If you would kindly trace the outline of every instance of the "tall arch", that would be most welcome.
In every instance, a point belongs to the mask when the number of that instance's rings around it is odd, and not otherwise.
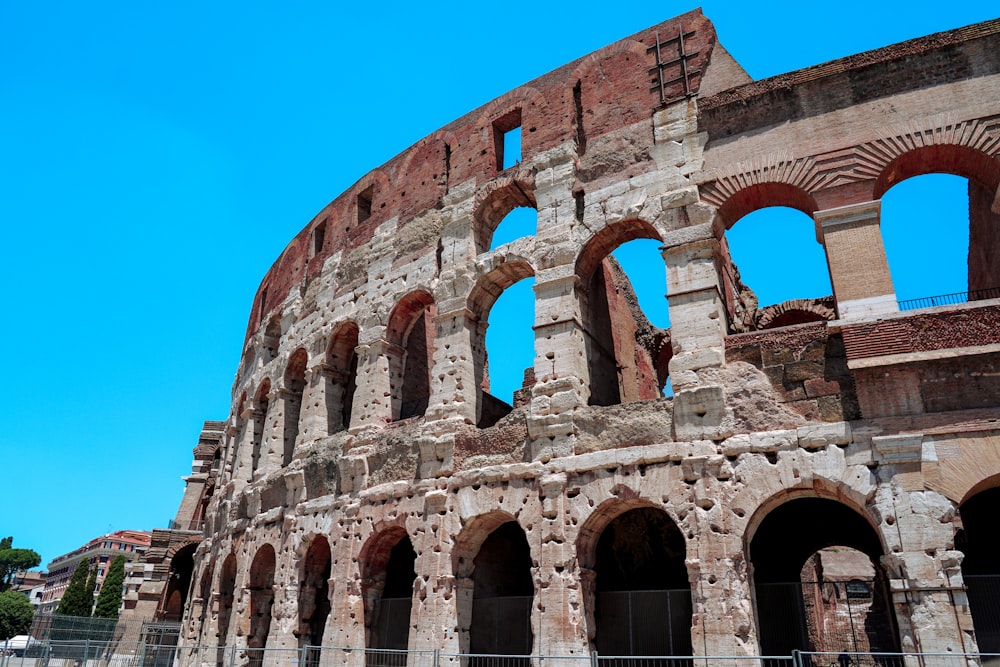
[[[274,599],[274,580],[276,559],[274,549],[270,544],[265,544],[257,551],[250,568],[247,586],[249,590],[249,631],[247,637],[248,654],[251,667],[259,667],[263,664],[271,622],[272,610]]]
[[[477,254],[484,253],[491,248],[494,233],[503,220],[516,208],[526,208],[537,209],[534,191],[535,186],[533,173],[528,170],[518,170],[512,173],[506,173],[488,182],[481,190],[476,193],[473,205],[474,238]]]
[[[470,293],[467,303],[468,310],[475,317],[472,346],[477,393],[476,422],[480,428],[492,426],[500,419],[511,412],[513,406],[491,392],[492,386],[490,380],[490,361],[487,346],[487,328],[491,310],[504,291],[516,283],[534,276],[534,271],[530,263],[521,258],[514,258],[500,264],[479,279]],[[528,363],[533,369],[533,353]]]
[[[426,291],[418,290],[404,296],[390,314],[386,331],[387,342],[391,345],[388,350],[393,420],[397,420],[424,415],[429,404],[430,392],[430,374],[432,366],[435,327],[433,318],[436,313],[433,297]]]
[[[379,532],[368,540],[359,558],[360,563],[365,614],[366,647],[378,650],[406,650],[408,646],[414,582],[416,554],[403,526],[394,526]]]
[[[308,362],[308,354],[305,349],[299,348],[291,355],[286,368],[284,379],[284,397],[283,448],[282,466],[287,466],[292,460],[297,437],[300,431],[300,422],[301,408],[305,383],[305,373]]]
[[[326,409],[327,417],[327,433],[331,434],[350,427],[354,395],[356,391],[356,384],[358,360],[356,350],[358,345],[359,329],[355,322],[345,322],[336,329],[331,337],[327,351],[324,372]]]
[[[630,219],[609,225],[592,236],[584,245],[576,262],[576,273],[580,280],[578,295],[583,326],[589,379],[589,405],[609,405],[658,398],[667,381],[667,369],[671,353],[669,332],[653,325],[641,308],[630,280],[611,253],[624,244],[637,239],[663,240],[650,223],[640,219]],[[648,267],[665,275],[666,271],[661,257],[655,257],[656,266]],[[662,306],[666,311],[665,294]]]
[[[266,428],[266,421],[268,416],[271,386],[269,379],[265,379],[256,393],[253,406],[252,420],[249,426],[252,430],[251,472],[249,481],[252,481],[254,476],[261,466],[261,459],[264,455],[264,435]]]
[[[793,650],[842,652],[849,651],[895,652],[899,650],[899,632],[888,588],[887,576],[881,564],[884,548],[876,530],[866,517],[839,501],[815,496],[793,496],[774,506],[764,506],[749,524],[757,527],[748,535],[747,548],[752,572],[760,653],[764,655],[788,655]],[[839,587],[834,579],[821,574],[833,555],[848,550],[861,554],[860,559],[846,560],[847,566],[858,573],[853,591],[845,582]],[[820,601],[824,590],[844,601],[839,614],[848,620],[845,632],[830,633],[826,619],[833,615]]]
[[[160,607],[159,620],[170,621],[180,621],[183,615],[191,585],[194,566],[194,552],[197,546],[197,542],[192,542],[179,547],[170,558],[169,574]]]
[[[216,642],[220,649],[217,654],[217,667],[221,667],[226,664],[225,655],[225,648],[229,640],[229,631],[233,618],[236,587],[237,563],[235,554],[231,553],[225,557],[222,565],[219,582],[219,597],[217,635]]]
[[[199,612],[198,619],[199,634],[197,640],[199,644],[204,645],[207,643],[207,638],[204,633],[209,626],[212,612],[211,603],[213,580],[213,575],[215,568],[215,563],[214,559],[207,559],[207,565],[201,574],[200,583],[198,587],[198,595],[201,605]]]
[[[323,644],[325,626],[331,610],[329,583],[331,572],[331,549],[327,540],[322,534],[313,538],[302,562],[301,569],[298,601],[299,609],[299,628],[297,632],[300,647],[310,646],[306,659],[308,665],[318,665],[320,661],[320,648]]]
[[[978,647],[981,653],[1000,653],[1000,557],[1000,533],[996,529],[996,518],[1000,510],[1000,486],[994,486],[972,493],[960,506],[962,528],[956,536],[956,548],[964,553],[961,567]],[[1000,484],[1000,480],[993,479],[993,484]]]
[[[645,503],[612,501],[604,506],[588,520],[581,531],[577,549],[586,578],[584,602],[592,610],[593,626],[588,628],[593,650],[605,655],[637,656],[648,655],[673,656],[692,655],[692,595],[686,565],[686,540],[674,520],[662,509]]]
[[[531,553],[523,528],[509,515],[498,511],[472,520],[464,529],[455,550],[455,568],[459,589],[471,590],[471,595],[460,595],[458,613],[460,647],[463,651],[478,654],[530,655],[534,639],[530,621],[534,590]]]

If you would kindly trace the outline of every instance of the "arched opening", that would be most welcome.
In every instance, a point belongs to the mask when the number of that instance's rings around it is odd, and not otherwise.
[[[967,293],[972,270],[969,239],[969,198],[970,182],[962,177],[946,174],[927,174],[910,178],[891,187],[882,197],[881,231],[894,288],[902,309],[932,305],[936,302],[920,302],[924,298]]]
[[[250,667],[259,667],[263,664],[271,621],[271,614],[274,597],[275,552],[271,545],[265,544],[258,551],[251,565],[248,584],[250,599],[249,611],[250,619],[246,645]]]
[[[902,309],[915,308],[1000,297],[1000,214],[992,209],[1000,179],[1000,161],[972,148],[958,145],[929,145],[906,152],[887,165],[875,184],[874,197],[882,199],[881,220],[883,237],[894,286]]]
[[[1000,510],[1000,487],[994,487],[976,493],[963,502],[960,508],[962,528],[956,536],[956,548],[964,553],[961,569],[967,593],[978,649],[984,653],[1000,653],[1000,556],[1000,533],[997,529],[996,518]]]
[[[349,428],[356,385],[357,367],[358,363],[356,349],[358,345],[359,329],[355,323],[347,322],[339,327],[331,338],[326,357],[326,364],[324,369],[326,410],[328,434]]]
[[[264,332],[263,341],[263,356],[265,364],[271,361],[276,357],[280,343],[281,329],[280,316],[276,315],[269,320]],[[262,304],[266,294],[266,288],[262,294]]]
[[[390,316],[386,334],[390,347],[388,352],[393,418],[399,420],[422,416],[428,407],[430,395],[430,374],[433,356],[435,327],[433,319],[436,311],[433,299],[427,292],[417,291],[406,295],[396,306]]]
[[[270,381],[265,379],[257,393],[254,403],[250,428],[252,428],[252,460],[250,482],[259,468],[262,454],[264,432],[269,408]]]
[[[812,214],[816,209],[809,196],[787,185],[782,189],[757,189],[758,198],[731,212],[741,216],[730,221],[722,243],[723,269],[728,305],[734,330],[743,331],[764,328],[760,320],[767,316],[767,328],[817,321],[817,309],[807,307],[811,304],[824,305],[832,310],[832,287],[824,248],[817,240]],[[769,312],[780,307],[781,313],[776,317]],[[794,303],[804,307],[792,307]]]
[[[211,613],[211,599],[213,579],[214,561],[211,561],[203,572],[201,576],[199,588],[199,597],[201,606],[199,612],[199,635],[198,640],[200,644],[207,644],[207,638],[204,633],[208,629]]]
[[[667,514],[658,508],[638,507],[623,512],[608,523],[596,541],[591,558],[595,575],[593,604],[595,625],[593,639],[595,650],[604,655],[627,656],[691,656],[692,598],[685,564],[686,542],[680,530]]]
[[[160,620],[169,621],[181,621],[190,588],[194,565],[193,556],[197,544],[189,544],[179,549],[170,560],[170,569],[163,595],[164,603],[159,614]]]
[[[456,547],[456,571],[459,589],[471,590],[471,595],[459,595],[458,615],[461,649],[466,652],[484,655],[530,655],[533,645],[533,634],[530,621],[534,590],[530,549],[521,526],[508,515],[499,512],[477,518],[467,526]]]
[[[537,232],[538,211],[532,207],[524,206],[518,206],[506,214],[498,224],[492,235],[489,249],[493,250],[497,248],[520,238],[535,236]]]
[[[217,667],[221,667],[226,664],[224,648],[228,641],[228,635],[233,613],[235,598],[235,588],[237,569],[236,555],[231,553],[224,559],[220,575],[219,592],[218,627],[217,644],[220,648],[217,654]]]
[[[331,552],[329,544],[324,536],[316,536],[310,545],[302,562],[299,596],[299,627],[298,631],[299,645],[308,647],[306,658],[307,665],[318,665],[320,660],[320,648],[323,644],[325,626],[331,610],[329,591],[329,583],[331,572]]]
[[[362,555],[361,564],[367,638],[367,645],[370,649],[399,651],[406,650],[408,645],[414,581],[416,577],[415,568],[416,554],[409,538],[402,527],[393,527],[372,538]]]
[[[473,214],[476,251],[480,254],[521,237],[535,234],[537,230],[537,206],[534,195],[534,184],[529,174],[513,173],[500,176],[488,184],[485,189],[477,193]],[[502,222],[505,229],[494,239]]]
[[[480,280],[470,294],[469,310],[475,317],[478,325],[473,333],[472,345],[478,391],[477,426],[481,428],[490,427],[517,407],[530,400],[530,387],[533,383],[534,355],[534,314],[533,269],[525,260],[505,261]]]
[[[664,263],[659,251],[660,237],[652,226],[642,220],[630,220],[609,226],[599,232],[584,246],[576,266],[582,288],[579,294],[589,375],[589,405],[612,405],[661,397],[667,385],[669,360],[672,354],[670,339]]]
[[[814,497],[797,497],[767,512],[749,543],[749,555],[752,569],[760,651],[763,655],[788,655],[794,650],[830,652],[895,652],[899,650],[898,631],[885,574],[880,562],[883,550],[879,537],[869,522],[861,515],[837,501]]]
[[[287,365],[284,380],[284,411],[283,434],[283,466],[287,466],[292,459],[296,442],[300,429],[300,420],[301,408],[305,383],[305,372],[308,361],[308,354],[305,349],[300,348],[292,354]]]

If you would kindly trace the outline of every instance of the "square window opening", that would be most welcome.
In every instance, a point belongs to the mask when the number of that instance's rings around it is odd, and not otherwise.
[[[357,195],[357,207],[358,213],[357,218],[359,224],[371,217],[373,200],[373,194],[374,186],[371,185]]]
[[[496,162],[497,170],[500,171],[517,165],[522,160],[521,139],[521,109],[516,109],[493,121],[494,146],[496,155]]]

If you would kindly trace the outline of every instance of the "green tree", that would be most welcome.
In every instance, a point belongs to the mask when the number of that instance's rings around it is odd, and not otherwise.
[[[87,560],[81,560],[73,574],[55,613],[60,615],[73,616],[90,616],[93,603],[92,589],[87,590],[88,570],[88,564]]]
[[[16,591],[5,591],[0,593],[0,641],[22,634],[26,634],[30,628],[33,616],[34,610],[27,595]]]
[[[8,590],[13,585],[18,572],[26,571],[40,564],[41,559],[38,553],[29,549],[14,549],[12,545],[13,537],[7,537],[0,540],[0,592]]]
[[[97,599],[97,603],[93,616],[103,618],[117,618],[122,597],[122,593],[125,574],[125,564],[126,560],[123,555],[117,555],[111,564]]]

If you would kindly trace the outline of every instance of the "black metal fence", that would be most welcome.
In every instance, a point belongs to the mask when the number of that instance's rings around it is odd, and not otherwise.
[[[919,298],[899,301],[898,306],[900,311],[959,304],[974,301],[989,299],[1000,298],[1000,287],[983,289]]]

